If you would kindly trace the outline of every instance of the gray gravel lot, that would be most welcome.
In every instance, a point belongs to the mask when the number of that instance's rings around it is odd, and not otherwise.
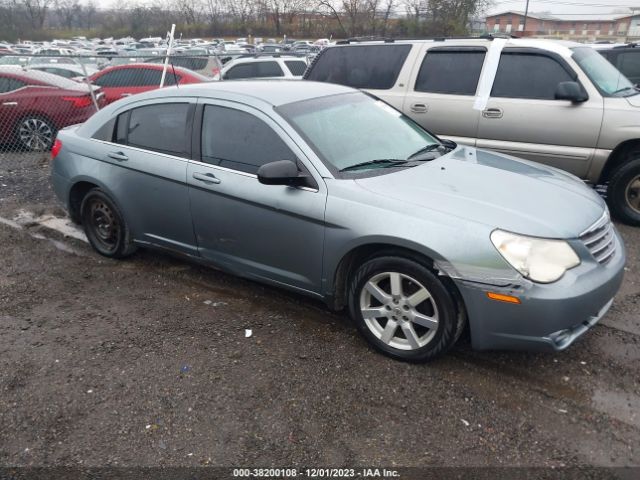
[[[331,313],[320,303],[150,251],[142,251],[126,261],[111,261],[94,254],[86,244],[35,224],[18,229],[0,221],[0,465],[167,466],[187,465],[284,466],[396,465],[531,466],[640,466],[640,230],[619,225],[629,253],[624,284],[609,314],[580,341],[563,353],[473,352],[464,340],[448,356],[424,366],[396,362],[371,351],[344,315]],[[13,220],[22,211],[63,215],[48,185],[48,157],[0,152],[0,217]]]

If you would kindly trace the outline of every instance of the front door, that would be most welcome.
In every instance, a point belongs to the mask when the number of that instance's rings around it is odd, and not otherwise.
[[[192,214],[200,255],[218,265],[241,275],[286,285],[302,290],[316,293],[320,291],[324,237],[324,219],[326,190],[323,180],[315,173],[314,187],[297,188],[285,186],[260,184],[256,175],[258,168],[265,163],[281,160],[294,160],[305,173],[311,173],[312,169],[301,151],[271,118],[252,108],[226,102],[210,103],[206,101],[197,111],[194,129],[201,128],[201,137],[194,142],[200,151],[189,165],[187,175]]]
[[[566,170],[582,178],[586,177],[597,143],[603,115],[603,98],[594,92],[590,92],[588,101],[577,103],[555,99],[555,93],[559,82],[577,81],[577,75],[564,61],[548,54],[528,49],[504,49],[502,54],[488,104],[482,113],[479,123],[477,146],[539,162]]]

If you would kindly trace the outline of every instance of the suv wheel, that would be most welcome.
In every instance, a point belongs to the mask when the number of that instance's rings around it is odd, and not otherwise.
[[[417,362],[429,360],[444,353],[455,343],[458,323],[453,299],[445,287],[432,272],[420,264],[410,260],[398,257],[379,257],[366,262],[357,271],[351,281],[349,292],[349,307],[351,316],[360,331],[373,347],[387,355],[398,359]]]
[[[87,193],[81,204],[81,218],[84,230],[90,243],[95,250],[102,255],[111,258],[123,258],[133,253],[137,249],[131,240],[130,231],[118,208],[105,192],[98,188],[94,188]]]
[[[610,178],[607,190],[607,198],[609,206],[614,216],[623,222],[630,225],[640,226],[640,157],[623,164],[614,171]]]

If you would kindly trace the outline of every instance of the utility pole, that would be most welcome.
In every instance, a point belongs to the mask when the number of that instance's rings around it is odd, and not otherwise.
[[[527,19],[529,4],[529,0],[526,0],[526,4],[524,16],[523,25],[523,36],[527,28],[526,27]]]

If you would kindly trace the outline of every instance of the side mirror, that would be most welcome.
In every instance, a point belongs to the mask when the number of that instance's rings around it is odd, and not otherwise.
[[[587,101],[588,97],[578,82],[570,81],[566,82],[560,82],[557,86],[555,94],[555,99],[560,100],[568,100],[575,103]]]
[[[260,183],[268,185],[302,186],[307,184],[308,176],[304,175],[301,175],[296,164],[292,161],[288,160],[281,160],[268,163],[263,165],[258,169],[257,176]]]

